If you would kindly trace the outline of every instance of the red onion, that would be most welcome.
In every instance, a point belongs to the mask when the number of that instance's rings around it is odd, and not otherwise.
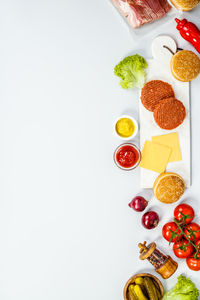
[[[157,213],[153,211],[148,211],[150,212],[145,213],[142,218],[142,225],[147,229],[152,229],[156,227],[158,225],[159,221],[159,217]]]
[[[144,210],[147,206],[148,205],[148,201],[144,198],[141,196],[137,196],[127,205],[133,209],[138,212],[144,211]]]

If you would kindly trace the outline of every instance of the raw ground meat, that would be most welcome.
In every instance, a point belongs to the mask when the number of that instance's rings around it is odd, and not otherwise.
[[[153,112],[156,106],[157,105],[164,99],[176,96],[174,94],[174,92],[172,86],[169,84],[160,80],[153,80],[146,83],[141,92],[141,101],[145,108],[148,110]]]
[[[167,99],[166,99],[161,102],[156,107],[154,111],[154,117],[155,121],[159,127],[163,129],[170,130],[177,128],[178,126],[182,124],[186,116],[186,111],[184,106],[182,102],[172,97]]]

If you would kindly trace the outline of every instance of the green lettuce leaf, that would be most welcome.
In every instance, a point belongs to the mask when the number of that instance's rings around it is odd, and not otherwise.
[[[114,71],[115,75],[121,78],[122,79],[120,83],[121,87],[125,89],[129,89],[131,88],[138,87],[140,88],[144,86],[146,74],[144,69],[148,67],[146,60],[141,56],[137,54],[135,55],[126,57],[126,58],[122,60],[119,64],[115,66]]]
[[[187,277],[180,275],[182,276],[177,277],[178,281],[174,288],[166,293],[163,298],[163,300],[198,300],[199,292],[194,283],[188,278],[185,278]]]

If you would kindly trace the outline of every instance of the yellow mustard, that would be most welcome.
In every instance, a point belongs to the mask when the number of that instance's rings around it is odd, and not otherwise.
[[[127,118],[121,118],[116,124],[116,132],[117,132],[119,136],[126,138],[132,136],[135,130],[135,125],[131,119]]]

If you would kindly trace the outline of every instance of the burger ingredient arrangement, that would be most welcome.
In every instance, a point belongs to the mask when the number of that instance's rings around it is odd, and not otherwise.
[[[189,205],[184,203],[177,206],[174,211],[174,221],[166,223],[163,227],[162,232],[163,237],[167,240],[170,244],[173,243],[173,249],[174,253],[178,258],[182,259],[186,259],[187,264],[190,269],[194,271],[200,271],[200,227],[198,223],[193,222],[195,215],[193,208]]]
[[[190,187],[191,183],[191,174],[190,176],[191,163],[190,156],[191,158],[190,141],[191,137],[190,130],[190,114],[191,108],[190,103],[189,82],[184,83],[176,79],[171,72],[170,63],[174,55],[169,50],[169,49],[176,53],[177,47],[175,40],[168,36],[159,36],[152,41],[152,51],[153,59],[147,58],[148,66],[146,70],[146,83],[157,81],[162,84],[160,89],[162,97],[158,99],[159,93],[152,94],[153,103],[156,103],[155,108],[151,109],[155,111],[148,110],[143,104],[143,95],[141,90],[139,105],[140,127],[140,146],[142,151],[141,172],[141,188],[152,188],[157,175],[165,171],[177,173],[184,179],[186,187]],[[168,98],[163,98],[162,95],[163,91],[170,91],[173,90],[174,97],[177,101],[168,102]],[[177,140],[175,148],[171,139],[175,139],[175,135]],[[180,106],[175,106],[179,100]],[[183,107],[183,114],[180,108],[178,107]],[[147,94],[151,90],[147,88]],[[171,162],[171,156],[175,160]],[[146,144],[145,151],[142,150]],[[164,97],[170,96],[164,94]],[[175,154],[179,151],[179,155]]]
[[[200,58],[193,51],[180,49],[176,51],[177,47],[173,39],[167,36],[162,36],[155,39],[152,48],[154,59],[159,58],[160,62],[157,66],[161,68],[163,63],[163,70],[156,79],[155,64],[137,54],[125,58],[114,67],[114,74],[121,78],[120,85],[123,89],[141,88],[140,99],[142,109],[151,121],[150,133],[161,133],[150,135],[150,139],[143,140],[142,149],[134,143],[130,142],[119,145],[114,153],[115,164],[122,170],[129,171],[138,167],[158,174],[151,187],[155,198],[162,203],[170,205],[180,200],[188,186],[185,181],[184,174],[179,174],[180,163],[186,156],[181,133],[185,130],[187,137],[189,125],[188,120],[189,113],[188,98],[184,96],[184,91],[189,94],[189,82],[196,79],[200,72]],[[189,269],[193,271],[200,271],[200,225],[195,222],[195,211],[188,203],[181,203],[174,209],[174,219],[166,223],[162,229],[162,236],[170,244],[169,254],[171,250],[180,262],[185,259]],[[183,300],[198,299],[199,291],[191,280],[182,275],[178,277],[178,281],[173,289],[165,293],[162,284],[158,278],[148,273],[135,274],[126,284],[124,290],[124,300],[170,299]],[[130,24],[134,28],[161,18],[170,11],[171,7],[167,1],[147,1],[111,0]],[[148,261],[163,279],[167,279],[175,273],[179,264],[169,255],[162,252],[154,241],[147,245],[146,241],[138,244],[140,251],[140,259]],[[136,212],[141,214],[141,225],[148,230],[153,230],[159,225],[160,219],[159,214],[150,207],[150,200],[139,194],[127,205]],[[139,128],[136,120],[132,116],[122,115],[115,122],[115,133],[122,140],[134,140]],[[183,38],[189,42],[200,52],[200,31],[195,24],[184,19],[181,21],[176,17],[177,28]],[[182,10],[192,10],[200,1],[173,0],[171,4]],[[154,70],[154,75],[149,76],[149,68]]]

